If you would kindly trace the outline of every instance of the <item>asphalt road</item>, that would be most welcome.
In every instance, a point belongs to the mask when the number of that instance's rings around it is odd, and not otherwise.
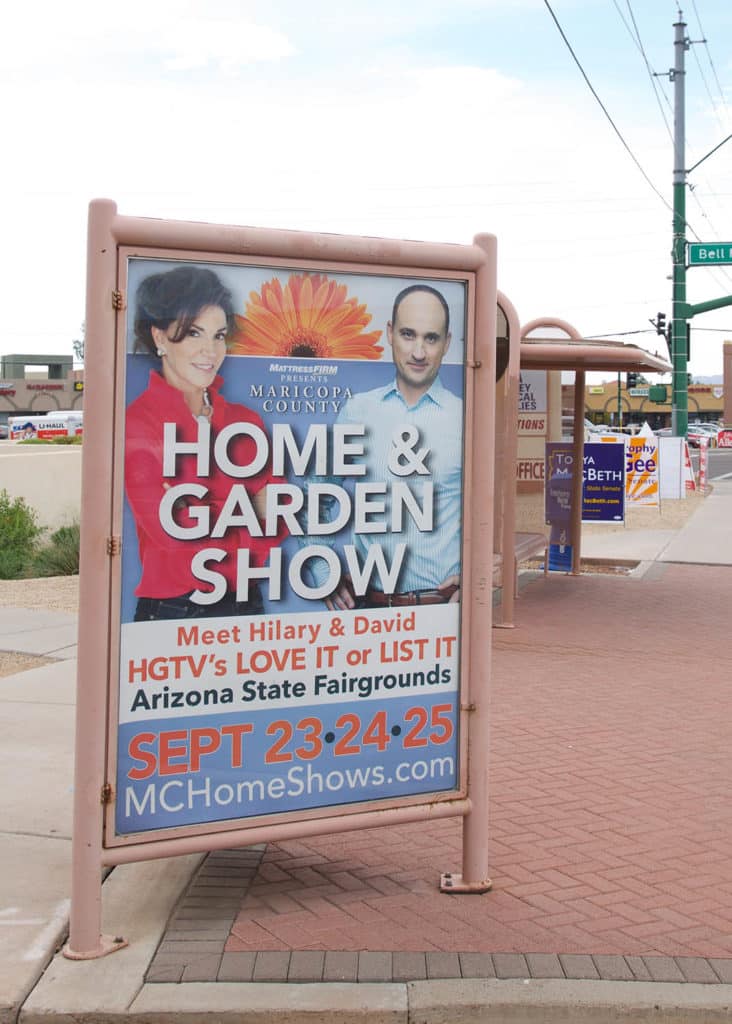
[[[708,478],[710,482],[716,479],[732,479],[732,449],[711,449],[708,453]],[[696,472],[698,467],[699,453],[699,449],[690,449],[692,464]]]

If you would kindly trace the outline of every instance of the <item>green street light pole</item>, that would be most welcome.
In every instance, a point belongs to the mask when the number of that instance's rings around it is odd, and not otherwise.
[[[671,330],[672,384],[672,435],[686,437],[688,426],[687,328],[686,277],[686,181],[685,158],[685,53],[689,46],[685,31],[686,23],[681,20],[674,24],[675,34],[674,45],[675,57],[674,66],[671,76],[674,86],[674,158],[673,181],[673,241],[672,245],[673,281]]]

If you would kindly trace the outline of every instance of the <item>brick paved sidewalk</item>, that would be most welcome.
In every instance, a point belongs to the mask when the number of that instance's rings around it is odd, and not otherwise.
[[[439,895],[437,885],[441,871],[460,871],[461,825],[451,820],[290,841],[210,855],[174,916],[148,973],[148,980],[400,980],[429,977],[562,977],[732,982],[732,803],[728,797],[732,766],[732,657],[726,644],[731,568],[658,564],[644,579],[557,576],[530,584],[517,606],[517,630],[493,632],[490,848],[493,891],[480,897]]]

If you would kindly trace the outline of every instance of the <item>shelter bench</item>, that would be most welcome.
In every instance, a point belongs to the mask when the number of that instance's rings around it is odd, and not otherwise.
[[[514,595],[518,598],[518,568],[520,563],[528,559],[542,555],[544,559],[543,575],[548,576],[549,548],[549,540],[543,533],[537,533],[519,532],[514,534],[514,549],[513,553],[514,559]]]

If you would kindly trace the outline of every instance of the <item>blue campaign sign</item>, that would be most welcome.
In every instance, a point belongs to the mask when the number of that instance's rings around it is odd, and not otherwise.
[[[545,449],[545,520],[547,524],[568,524],[571,517],[571,500],[574,456],[571,444],[566,442],[548,442]]]
[[[572,564],[572,546],[570,542],[570,527],[573,468],[574,458],[571,444],[564,442],[548,442],[545,448],[545,522],[551,526],[549,553],[549,570],[554,571],[570,571]]]
[[[582,522],[623,522],[625,502],[625,465],[626,461],[625,446],[622,442],[610,442],[606,443],[586,443],[584,446]]]

